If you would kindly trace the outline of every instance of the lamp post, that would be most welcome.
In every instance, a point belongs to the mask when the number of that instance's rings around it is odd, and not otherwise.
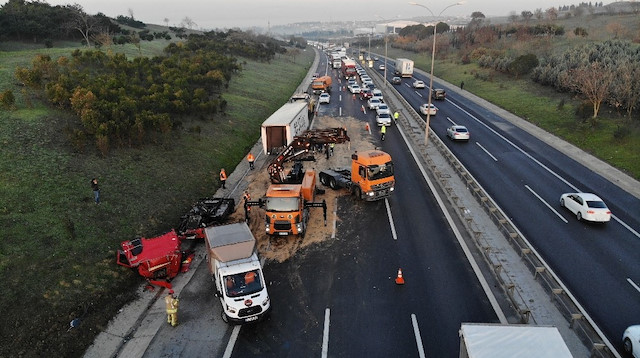
[[[436,42],[437,26],[437,20],[434,25],[433,40],[431,62],[429,92],[427,107],[427,114],[425,132],[425,148],[428,144],[428,140],[430,124],[430,115],[432,102],[433,80],[434,67],[435,55]],[[440,16],[446,10],[451,7],[465,4],[467,1],[461,1],[447,6],[437,15]],[[426,9],[433,16],[431,17],[436,17],[432,11],[426,6],[415,2],[409,2],[409,4],[421,7]]]
[[[384,67],[384,86],[386,87],[388,86],[387,82],[387,56],[388,38],[387,34],[388,30],[388,20],[385,19],[378,15],[376,15],[376,16],[384,21],[385,21],[385,28],[384,32],[385,46]]]

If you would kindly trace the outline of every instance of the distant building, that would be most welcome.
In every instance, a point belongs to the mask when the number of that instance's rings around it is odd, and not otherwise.
[[[381,34],[397,34],[402,29],[406,27],[420,24],[419,22],[406,20],[397,20],[399,21],[387,22],[389,23],[376,24],[375,28],[375,32]]]

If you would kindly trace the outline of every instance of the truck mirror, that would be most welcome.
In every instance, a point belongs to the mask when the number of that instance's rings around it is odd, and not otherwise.
[[[222,295],[220,291],[216,290],[214,294],[214,296],[218,298],[222,297]]]
[[[358,158],[357,154],[352,154],[351,158],[354,160],[358,160]]]

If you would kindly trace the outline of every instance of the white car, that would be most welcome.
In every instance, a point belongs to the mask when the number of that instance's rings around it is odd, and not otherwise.
[[[604,223],[610,221],[611,216],[611,212],[602,199],[594,194],[588,193],[566,193],[561,195],[560,201],[560,205],[566,208],[574,214],[575,214],[578,220],[584,220],[594,222],[600,222]]]
[[[379,104],[376,110],[377,115],[379,115],[385,113],[390,115],[391,113],[389,108],[387,104],[383,103],[382,103],[380,104]]]
[[[385,100],[383,98],[383,96],[382,91],[378,89],[373,89],[372,92],[372,98],[377,98],[381,101]]]
[[[438,111],[437,107],[434,106],[436,105],[425,103],[420,106],[420,112],[424,115],[430,114],[428,115],[433,116],[437,115],[437,111]]]
[[[385,66],[386,65],[382,64],[378,66],[379,70],[383,71],[385,70]]]
[[[468,130],[465,126],[458,125],[454,125],[448,128],[447,129],[447,136],[452,140],[460,140],[469,141],[470,137],[470,134]]]
[[[324,92],[325,93],[321,93],[319,97],[319,104],[326,103],[330,103],[330,95],[328,93]]]
[[[631,355],[636,358],[640,358],[640,325],[632,325],[627,328],[624,332],[623,337],[623,348],[626,353]]]
[[[369,109],[372,110],[377,109],[381,102],[379,99],[375,98],[370,98],[367,103]]]
[[[360,93],[361,89],[361,87],[357,84],[353,84],[348,86],[349,90],[352,94]]]
[[[391,116],[389,113],[383,113],[381,114],[377,114],[376,117],[376,122],[378,126],[391,126],[392,123]]]
[[[420,80],[415,80],[417,81],[414,81],[412,86],[417,89],[424,89],[426,86],[424,82]]]

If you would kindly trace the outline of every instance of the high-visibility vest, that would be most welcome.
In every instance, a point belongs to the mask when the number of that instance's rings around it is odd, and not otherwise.
[[[381,129],[381,133],[384,134],[386,133],[386,126],[383,125]]]
[[[247,159],[249,162],[253,162],[255,158],[254,157],[252,153],[250,153],[247,155]]]
[[[220,175],[220,180],[226,180],[227,178],[226,172],[223,170],[221,170]]]

